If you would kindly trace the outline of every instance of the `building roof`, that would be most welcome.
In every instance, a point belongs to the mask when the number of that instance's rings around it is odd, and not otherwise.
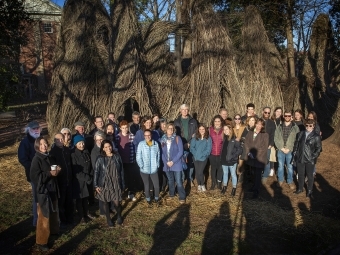
[[[25,8],[29,14],[30,14],[33,19],[45,19],[48,17],[52,18],[50,19],[56,19],[51,17],[58,17],[59,20],[62,14],[62,8],[56,4],[49,0],[26,0],[25,3]]]

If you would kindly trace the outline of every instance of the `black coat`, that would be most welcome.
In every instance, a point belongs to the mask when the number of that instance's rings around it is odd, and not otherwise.
[[[23,165],[25,169],[26,178],[28,182],[31,182],[30,173],[31,164],[34,157],[36,153],[34,146],[35,138],[34,138],[27,133],[27,135],[20,143],[18,150],[18,159],[22,166]]]
[[[37,152],[32,161],[30,172],[30,178],[33,184],[36,189],[36,199],[41,207],[43,213],[45,217],[48,217],[51,204],[49,201],[55,201],[59,196],[59,192],[57,180],[57,177],[51,175],[50,173],[51,169],[51,165],[57,164],[56,163],[55,159],[51,156],[47,154],[44,154]]]
[[[61,171],[59,173],[57,177],[59,185],[68,185],[72,184],[72,168],[71,151],[69,148],[64,146],[61,148],[55,145],[51,149],[50,153],[55,159],[56,160],[56,164],[60,166],[61,167]]]
[[[74,153],[71,154],[72,161],[73,177],[73,197],[77,199],[80,198],[84,198],[89,196],[89,191],[87,185],[92,183],[92,180],[93,174],[90,155],[88,151],[86,149],[82,151],[75,149]]]
[[[297,134],[295,142],[293,151],[294,159],[295,163],[300,163],[315,164],[317,159],[320,154],[321,150],[322,150],[321,137],[316,131],[312,131],[308,136],[306,140],[306,131],[302,131]]]
[[[197,121],[189,115],[188,118],[189,118],[188,129],[188,140],[184,138],[183,127],[182,128],[181,116],[178,117],[174,122],[174,123],[176,130],[176,134],[182,138],[183,144],[184,146],[186,143],[190,143],[190,141],[193,135],[196,132],[198,125]]]
[[[265,130],[267,134],[268,132],[269,138],[269,144],[270,146],[274,146],[274,137],[276,126],[274,121],[270,119],[266,120],[265,121]]]
[[[104,178],[107,170],[108,162],[109,161],[108,157],[100,155],[97,159],[95,166],[94,177],[94,188],[99,187],[103,187],[104,183]],[[124,179],[123,164],[120,156],[118,153],[113,155],[113,159],[116,165],[118,176],[118,181],[121,189],[123,190],[124,188]]]
[[[236,140],[233,138],[227,142],[226,143],[227,139],[226,137],[223,142],[221,156],[221,161],[222,165],[226,165],[230,166],[233,165],[238,162],[239,157],[242,153],[242,148],[240,142]]]

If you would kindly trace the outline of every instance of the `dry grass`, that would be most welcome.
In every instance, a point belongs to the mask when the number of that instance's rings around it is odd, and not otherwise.
[[[290,189],[286,188],[282,191],[281,197],[276,194],[268,194],[272,189],[272,185],[266,185],[261,194],[261,198],[256,201],[248,199],[250,194],[243,192],[248,186],[238,187],[236,198],[229,197],[231,187],[228,187],[227,195],[223,196],[217,191],[202,193],[198,193],[193,189],[185,205],[179,205],[177,200],[168,203],[164,201],[162,206],[149,208],[138,193],[138,202],[123,201],[123,215],[125,219],[123,226],[109,229],[101,218],[96,219],[88,225],[78,225],[62,232],[60,236],[51,238],[52,249],[50,253],[63,254],[315,254],[340,241],[340,227],[339,220],[336,216],[328,217],[319,211],[319,207],[315,206],[313,211],[308,200],[301,196],[297,201]],[[23,168],[18,164],[16,157],[17,145],[0,149],[1,165],[0,177],[1,183],[0,208],[0,244],[5,254],[36,254],[34,246],[34,230],[31,226],[30,206],[31,200],[30,186],[26,181]],[[329,165],[320,160],[320,173]],[[96,207],[90,207],[97,215]],[[285,206],[284,201],[289,202],[290,206]],[[321,188],[317,184],[316,191]],[[329,180],[333,185],[335,180]],[[338,210],[333,206],[333,210]]]

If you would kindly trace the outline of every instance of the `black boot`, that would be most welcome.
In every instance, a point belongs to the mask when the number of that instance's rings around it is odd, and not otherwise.
[[[314,198],[312,194],[312,190],[308,190],[307,196],[305,196],[311,198],[309,199],[314,199]]]
[[[218,180],[217,185],[218,189],[220,189],[221,191],[222,187],[222,182],[219,182]]]
[[[231,194],[231,196],[235,196],[236,192],[236,188],[233,188]]]
[[[299,194],[303,192],[303,190],[299,189],[294,192],[295,194]]]
[[[210,190],[214,190],[216,186],[216,183],[214,182],[212,182],[210,189]]]
[[[223,196],[226,192],[226,186],[223,186],[222,191],[221,189],[221,194],[223,194]]]
[[[105,214],[108,226],[111,227],[113,227],[113,225],[110,215],[109,203],[105,202],[103,202],[104,204],[104,209],[103,207]]]
[[[123,220],[121,215],[122,209],[121,205],[119,205],[116,207],[117,215],[117,224],[120,225],[123,223]]]

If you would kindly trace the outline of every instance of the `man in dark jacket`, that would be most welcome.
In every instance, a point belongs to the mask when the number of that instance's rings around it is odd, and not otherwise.
[[[271,113],[271,108],[269,107],[265,107],[263,108],[262,117],[265,122],[265,132],[268,133],[269,137],[268,154],[268,162],[264,169],[264,171],[262,179],[262,183],[265,184],[269,175],[270,171],[270,161],[271,149],[274,145],[274,137],[276,126],[273,120],[270,119]]]
[[[135,110],[132,114],[132,118],[133,122],[129,123],[129,129],[130,133],[133,133],[131,134],[136,135],[137,132],[140,128],[140,113],[136,111]]]
[[[248,103],[246,106],[246,113],[245,115],[241,117],[241,121],[245,124],[246,124],[246,121],[248,117],[253,116],[257,118],[259,117],[255,114],[255,105],[252,103]]]
[[[56,161],[56,164],[60,166],[61,170],[57,177],[59,189],[60,198],[58,199],[59,215],[61,223],[61,226],[65,226],[73,223],[73,208],[72,185],[72,175],[71,156],[71,152],[69,148],[64,145],[64,135],[61,133],[57,133],[54,138],[54,143],[50,152],[50,155],[54,157]]]
[[[198,125],[197,121],[189,115],[189,109],[188,105],[184,104],[183,103],[180,107],[180,111],[181,115],[174,121],[174,123],[176,130],[176,134],[180,136],[181,136],[183,144],[184,150],[188,151],[187,164],[188,166],[186,171],[185,172],[186,178],[188,182],[192,185],[193,185],[193,177],[194,167],[193,162],[192,155],[189,150],[190,144],[190,142],[197,129]]]
[[[32,188],[33,196],[33,203],[32,207],[33,213],[33,226],[36,226],[38,217],[37,214],[37,201],[35,201],[36,196],[35,195],[36,190],[33,183],[31,182],[30,175],[30,169],[32,160],[34,157],[36,152],[34,148],[34,144],[36,137],[37,139],[40,135],[41,129],[38,122],[37,121],[33,121],[28,124],[28,125],[25,130],[26,134],[26,136],[20,143],[18,150],[18,159],[20,163],[24,166],[27,180],[31,184]]]

